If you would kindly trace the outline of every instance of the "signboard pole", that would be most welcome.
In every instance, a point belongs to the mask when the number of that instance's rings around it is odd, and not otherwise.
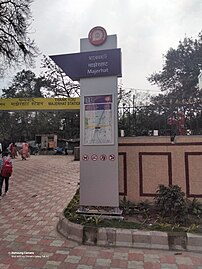
[[[107,35],[106,30],[99,26],[93,28],[89,33],[88,38],[80,39],[80,53],[50,56],[53,61],[73,80],[80,80],[81,91],[80,102],[80,213],[86,208],[92,206],[110,207],[115,214],[121,214],[119,207],[118,172],[118,128],[117,105],[117,77],[121,77],[121,50],[117,48],[117,39],[116,35]]]
[[[85,207],[96,206],[110,207],[115,214],[120,214],[119,205],[118,174],[118,130],[117,107],[117,75],[115,76],[110,76],[91,78],[81,78],[80,81],[81,90],[80,105],[80,212],[85,212]],[[88,39],[81,39],[80,48],[82,52],[105,50],[113,49],[117,48],[117,39],[115,35],[108,36],[104,44],[95,47]],[[98,62],[94,59],[94,66]]]

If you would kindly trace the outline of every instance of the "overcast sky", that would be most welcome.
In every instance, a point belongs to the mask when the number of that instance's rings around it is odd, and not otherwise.
[[[167,52],[170,47],[176,48],[178,44],[185,36],[190,37],[197,38],[198,34],[202,29],[202,0],[104,0],[100,1],[96,0],[34,0],[31,7],[33,17],[32,30],[32,36],[35,40],[42,54],[49,55],[72,53],[80,52],[80,38],[87,38],[89,32],[93,27],[98,26],[104,27],[109,35],[116,34],[118,41],[118,46],[122,51],[122,81],[124,88],[145,89],[155,92],[157,88],[151,85],[145,78],[154,72],[161,70],[163,62],[163,55]]]

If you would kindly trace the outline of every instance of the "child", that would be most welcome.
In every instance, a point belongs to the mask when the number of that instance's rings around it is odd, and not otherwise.
[[[2,159],[0,161],[0,172],[1,170],[0,179],[0,200],[2,197],[2,188],[4,180],[5,180],[5,192],[4,194],[5,196],[8,191],[9,185],[9,179],[11,175],[12,171],[12,162],[11,158],[8,153],[7,151],[2,153]]]

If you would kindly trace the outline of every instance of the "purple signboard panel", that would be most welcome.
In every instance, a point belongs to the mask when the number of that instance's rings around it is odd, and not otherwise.
[[[84,99],[84,104],[88,104],[103,103],[111,103],[112,101],[112,95],[98,95],[96,96],[85,96]]]
[[[77,53],[73,54],[67,54],[51,56],[49,57],[73,80],[80,80],[80,78],[85,78],[109,76],[114,76],[121,77],[122,73],[121,72],[121,49],[111,49],[107,50],[103,50],[86,52]]]
[[[85,110],[87,111],[100,110],[104,111],[102,110],[111,110],[111,104],[91,104],[89,105],[85,105]]]

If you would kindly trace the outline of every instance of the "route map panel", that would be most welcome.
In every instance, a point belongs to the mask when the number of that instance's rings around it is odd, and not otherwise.
[[[84,115],[85,119],[84,124],[84,144],[87,145],[101,145],[112,144],[114,143],[113,126],[113,117],[112,113],[113,109],[113,104],[112,95],[98,95],[96,96],[85,96],[84,99]]]

